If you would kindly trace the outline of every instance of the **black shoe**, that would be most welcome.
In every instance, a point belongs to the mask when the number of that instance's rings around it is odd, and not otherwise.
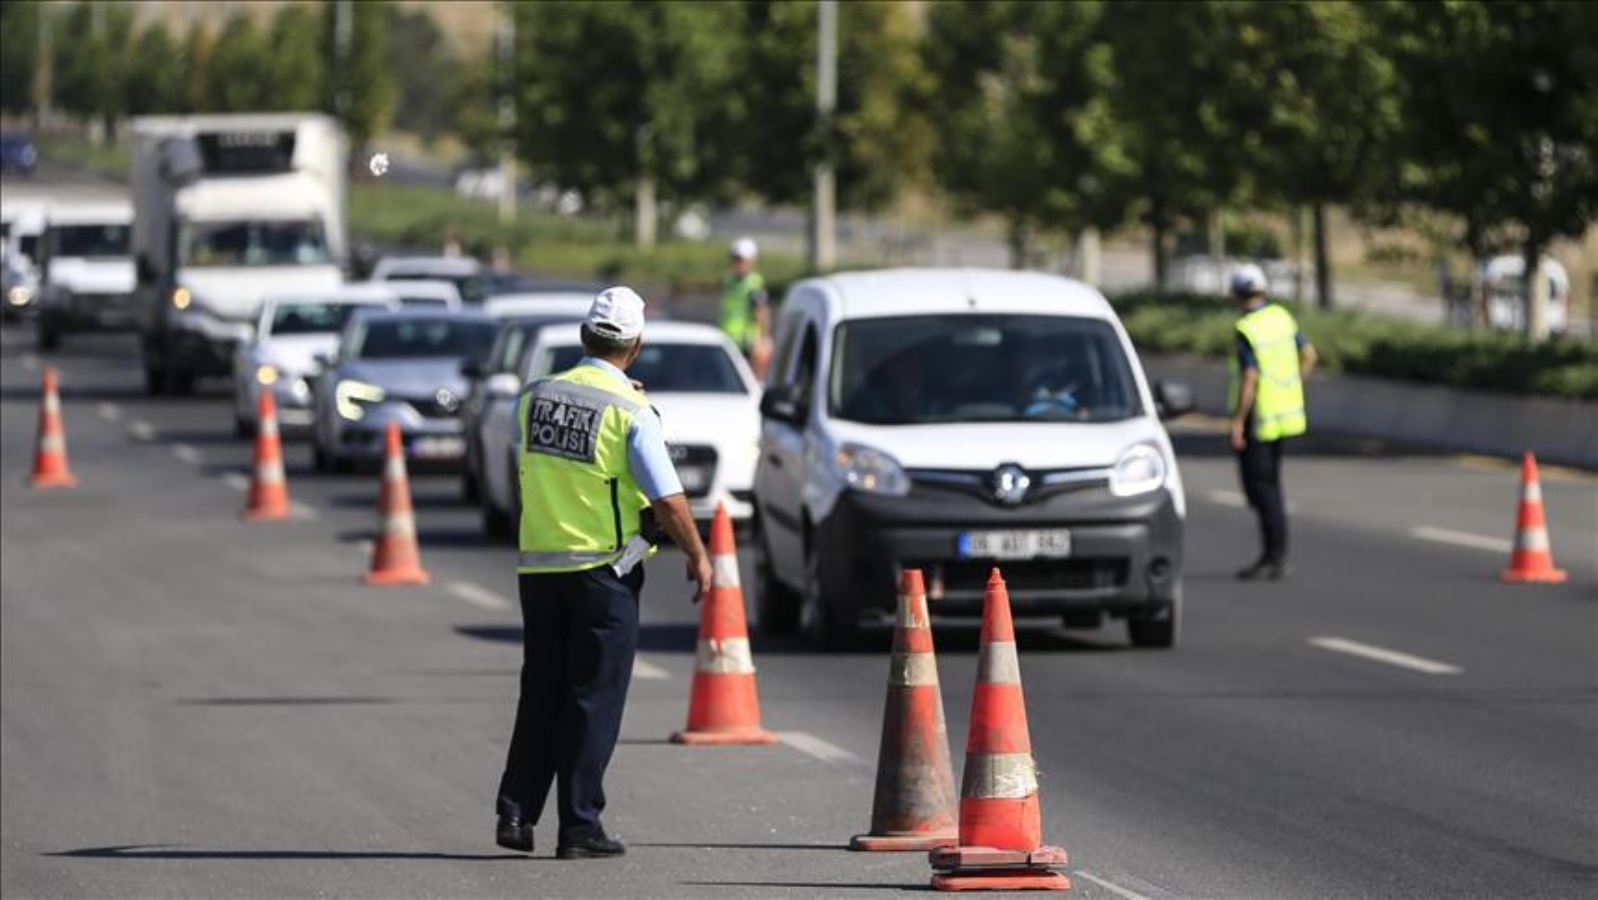
[[[1235,579],[1242,581],[1253,581],[1264,577],[1271,564],[1268,560],[1263,558],[1235,572]]]
[[[1273,581],[1281,581],[1291,572],[1285,561],[1278,560],[1266,564],[1263,576],[1266,580]]]
[[[558,845],[556,856],[560,859],[598,859],[619,857],[625,855],[626,848],[623,843],[601,833],[592,837]]]
[[[496,843],[501,847],[530,854],[534,849],[534,830],[533,825],[518,817],[503,815],[499,815],[496,827]]]

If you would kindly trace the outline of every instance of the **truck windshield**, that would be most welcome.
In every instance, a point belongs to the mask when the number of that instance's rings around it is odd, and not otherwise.
[[[627,370],[628,376],[642,382],[649,393],[680,393],[747,394],[748,390],[728,354],[721,346],[706,344],[646,344],[637,359]],[[552,349],[550,360],[551,372],[562,372],[575,366],[584,356],[580,346],[562,346]]]
[[[962,315],[914,316],[859,320],[845,323],[837,330],[829,390],[829,413],[837,418],[870,424],[891,425],[940,423],[1046,421],[1101,422],[1124,420],[1139,413],[1139,401],[1130,367],[1114,329],[1105,321],[1075,317],[1042,315]]]
[[[195,267],[236,267],[317,265],[330,263],[322,225],[313,219],[268,221],[189,222],[183,226],[181,242],[183,265]]]
[[[275,336],[284,335],[328,333],[335,333],[340,331],[357,307],[355,303],[309,302],[280,303],[275,307],[270,326],[270,334]]]
[[[50,245],[56,257],[83,258],[125,257],[129,255],[131,228],[126,224],[96,225],[87,224],[54,227],[50,231]]]
[[[365,360],[386,359],[453,357],[462,358],[483,358],[493,341],[497,330],[497,322],[471,319],[441,318],[417,318],[413,319],[382,319],[359,322],[350,340],[348,358]]]

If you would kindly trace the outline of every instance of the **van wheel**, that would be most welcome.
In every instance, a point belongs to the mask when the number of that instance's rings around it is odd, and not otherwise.
[[[1170,604],[1157,616],[1129,617],[1127,621],[1128,634],[1131,645],[1140,648],[1167,649],[1175,646],[1180,629],[1183,605],[1183,592],[1180,582],[1176,587]]]
[[[791,635],[798,630],[800,623],[800,598],[777,579],[771,565],[769,549],[760,541],[760,551],[757,562],[757,575],[759,583],[756,609],[758,630],[764,635]]]
[[[846,648],[852,641],[857,630],[857,622],[837,615],[826,602],[822,582],[819,558],[813,549],[806,548],[806,578],[801,596],[799,624],[805,637],[828,652]]]
[[[243,439],[253,438],[255,435],[255,425],[238,412],[235,412],[234,419],[234,431],[235,437]]]

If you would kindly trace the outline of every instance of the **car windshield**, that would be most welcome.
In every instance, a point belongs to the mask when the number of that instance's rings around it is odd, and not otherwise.
[[[355,304],[331,302],[306,301],[290,303],[279,303],[275,308],[270,326],[270,334],[277,335],[335,333],[341,330],[357,307]]]
[[[125,257],[129,255],[131,228],[124,224],[112,224],[96,225],[80,225],[58,226],[51,229],[51,245],[55,256],[73,258]]]
[[[734,364],[721,346],[706,344],[646,344],[637,359],[627,370],[628,376],[641,382],[649,393],[686,393],[747,394],[747,389]],[[580,346],[555,347],[551,356],[551,371],[560,372],[575,366],[584,355]]]
[[[18,249],[20,254],[32,260],[37,258],[37,251],[39,235],[22,235],[18,241]]]
[[[281,220],[275,221],[190,222],[184,225],[181,241],[183,265],[198,267],[280,266],[327,264],[330,260],[321,223],[315,220]]]
[[[1112,326],[1100,320],[1048,315],[963,315],[913,316],[849,321],[838,328],[829,385],[829,412],[837,418],[869,424],[892,425],[937,423],[1047,421],[1102,422],[1126,419],[1139,413],[1139,403],[1128,361]]]
[[[412,358],[466,357],[479,358],[486,353],[494,338],[497,325],[492,321],[446,318],[418,318],[414,319],[379,319],[360,322],[351,337],[348,358],[366,360]]]

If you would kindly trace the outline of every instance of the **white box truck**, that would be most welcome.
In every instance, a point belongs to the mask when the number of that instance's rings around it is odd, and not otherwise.
[[[235,345],[250,337],[254,316],[264,295],[335,287],[343,282],[348,250],[346,217],[347,139],[334,119],[318,114],[242,114],[135,118],[131,124],[130,181],[134,207],[133,253],[137,272],[136,297],[147,391],[152,394],[189,392],[197,376],[230,374]]]

